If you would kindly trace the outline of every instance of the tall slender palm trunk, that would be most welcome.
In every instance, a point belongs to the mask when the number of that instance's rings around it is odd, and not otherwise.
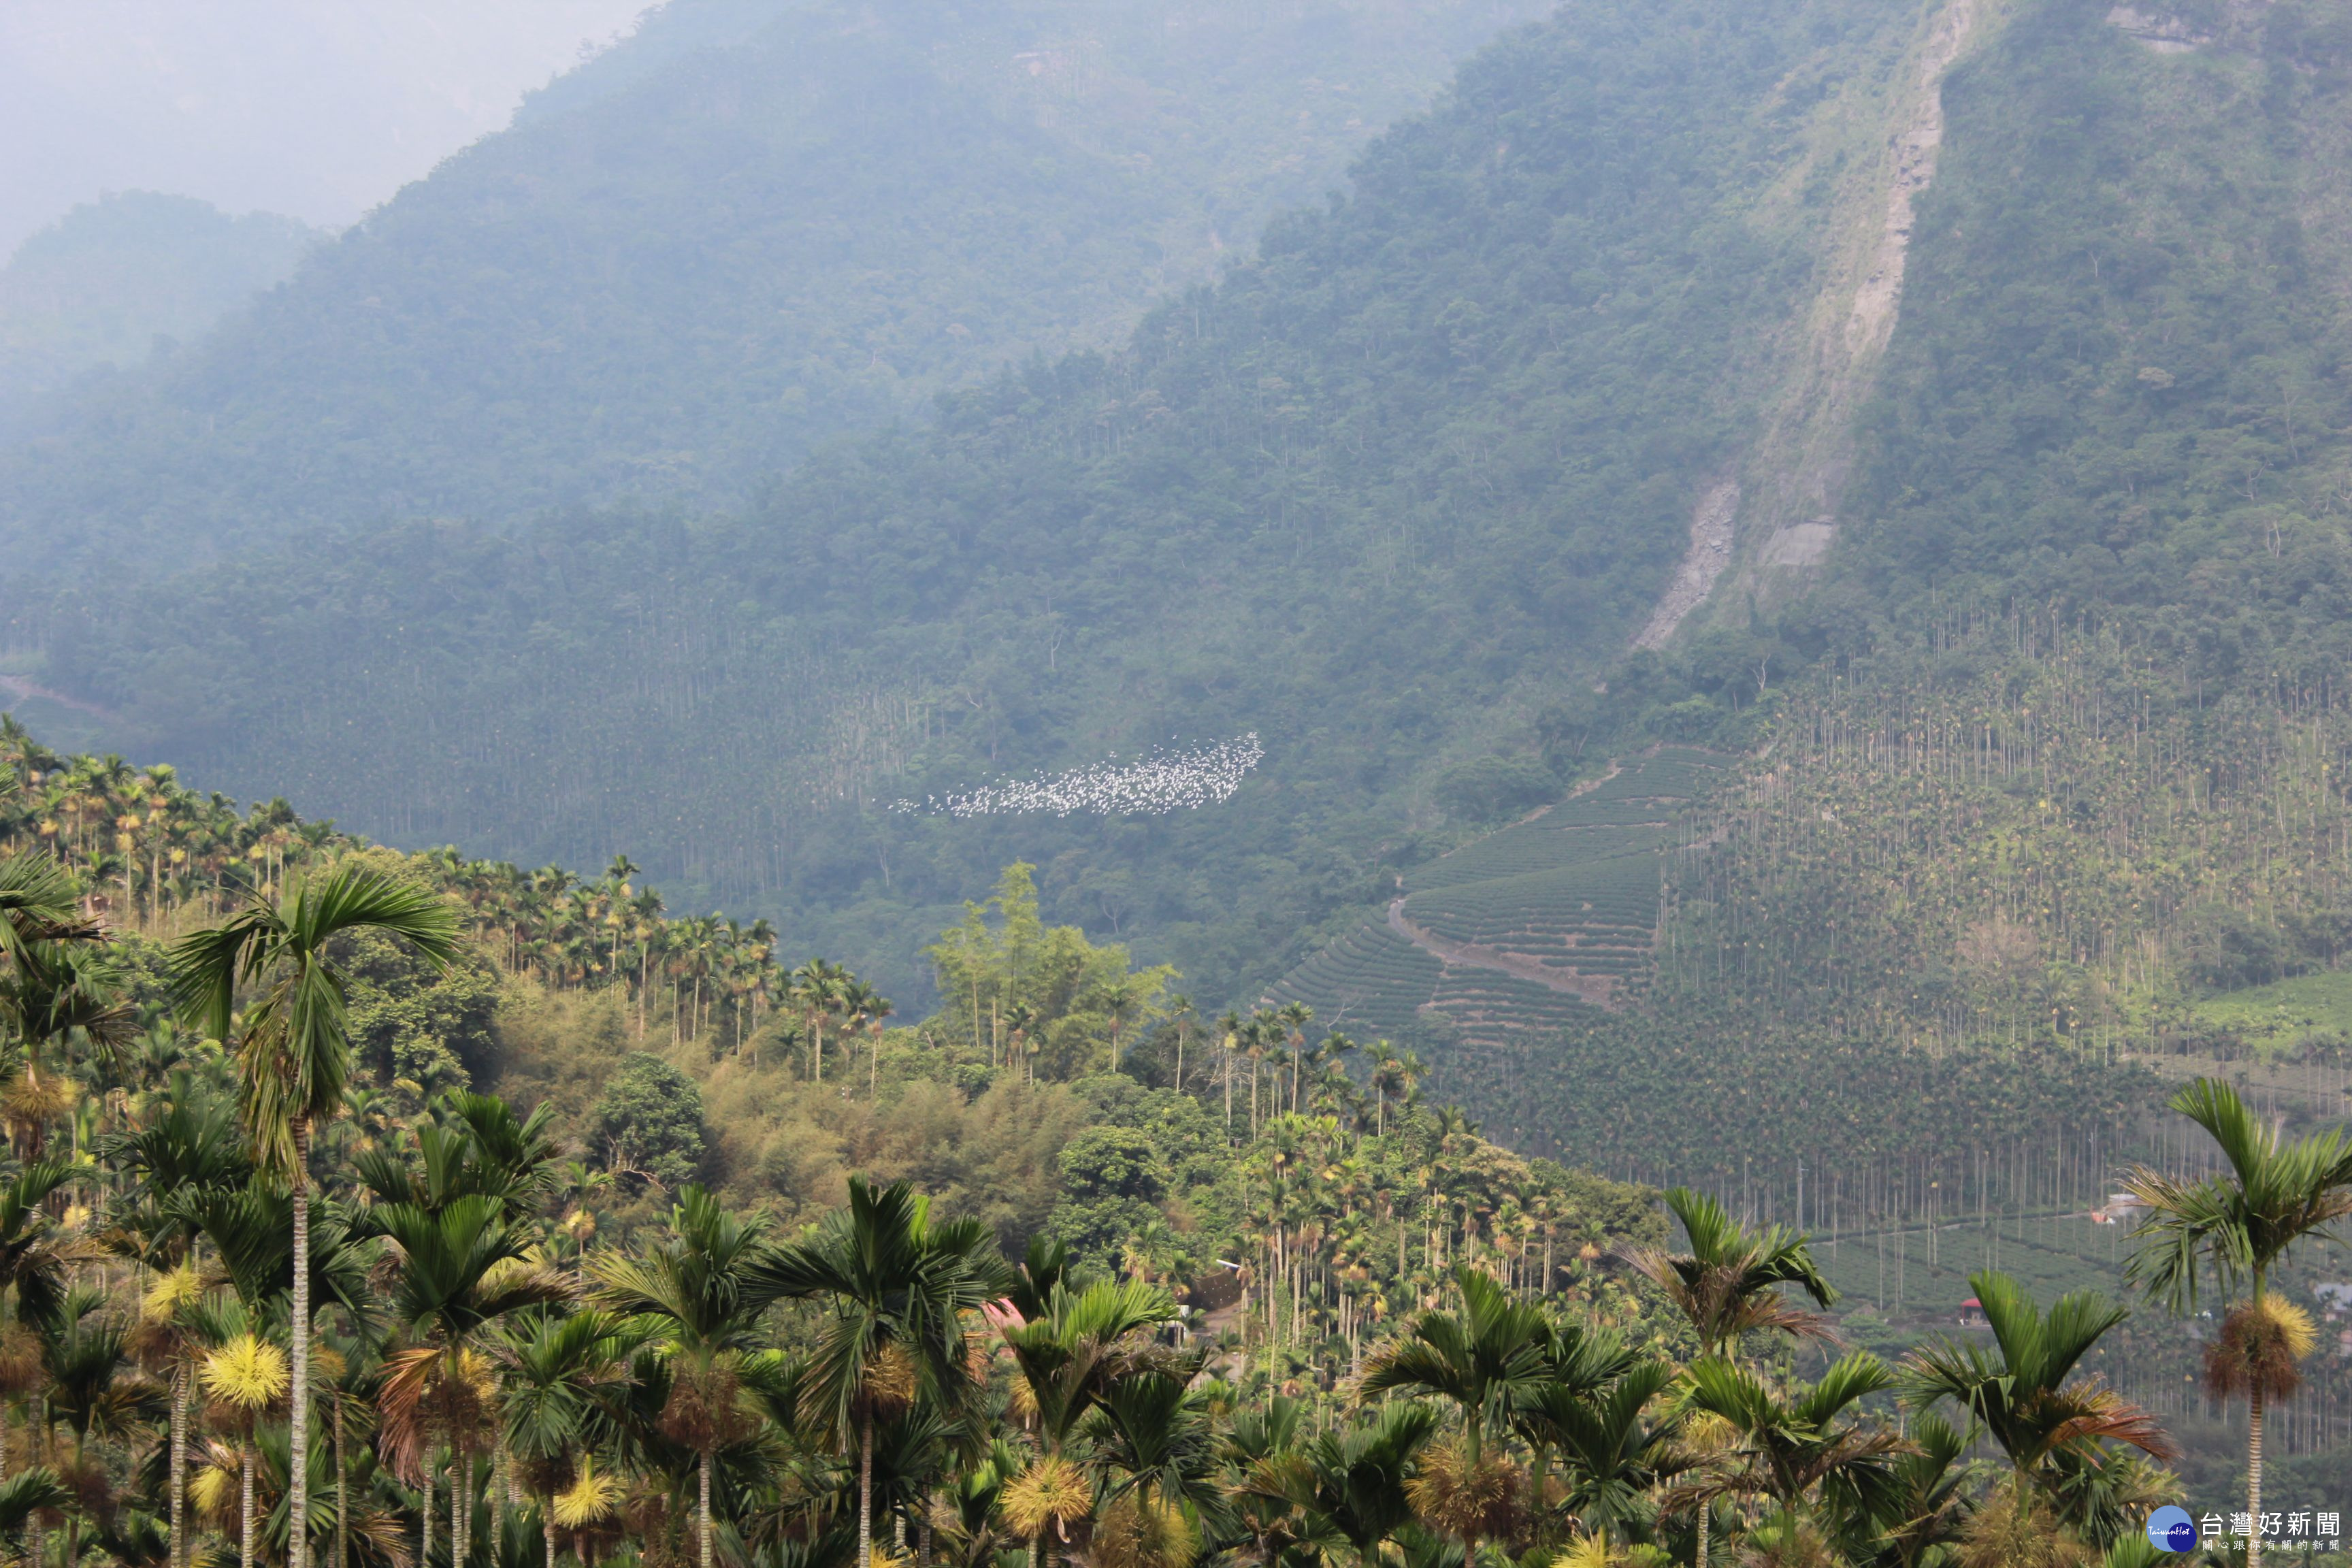
[[[189,1560],[187,1537],[184,1527],[188,1431],[187,1414],[190,1394],[190,1370],[184,1363],[173,1367],[171,1419],[169,1489],[171,1560],[175,1568],[184,1568]]]
[[[543,1528],[545,1568],[556,1568],[558,1552],[556,1527],[552,1513],[553,1499],[551,1495],[541,1499]]]
[[[872,1413],[868,1411],[864,1415],[861,1425],[859,1485],[859,1542],[857,1568],[868,1568],[872,1561],[872,1539],[871,1523],[874,1435]]]
[[[333,1447],[336,1474],[336,1568],[349,1568],[349,1547],[348,1471],[345,1453],[343,1411],[341,1401],[338,1399],[333,1409]]]
[[[291,1194],[293,1215],[293,1271],[290,1326],[290,1373],[289,1552],[289,1568],[309,1568],[309,1489],[308,1463],[310,1404],[310,1378],[311,1324],[310,1311],[309,1164],[310,1151],[310,1130],[308,1116],[298,1114],[291,1120],[296,1155]]]
[[[2261,1541],[2263,1458],[2265,1405],[2263,1391],[2258,1382],[2250,1393],[2248,1452],[2249,1461],[2249,1519],[2254,1523],[2254,1531],[2248,1538],[2246,1562],[2247,1568],[2258,1568],[2261,1557]]]
[[[706,1451],[698,1457],[698,1506],[699,1557],[700,1568],[712,1568],[713,1555],[711,1531],[711,1503],[710,1455]],[[866,1568],[861,1563],[857,1568]]]
[[[2246,1547],[2245,1568],[2258,1568],[2261,1553],[2263,1442],[2265,1409],[2265,1392],[2261,1373],[2256,1373],[2249,1386],[2248,1479],[2248,1518],[2252,1527]],[[2252,1303],[2259,1320],[2265,1295],[2266,1279],[2263,1269],[2252,1270]]]
[[[80,1517],[77,1514],[68,1514],[63,1556],[65,1568],[77,1568],[79,1554]],[[83,1438],[78,1434],[74,1439],[73,1469],[78,1478],[83,1473]]]
[[[243,1447],[240,1464],[240,1568],[253,1568],[255,1543],[255,1501],[254,1473],[257,1463],[256,1448],[249,1436]]]

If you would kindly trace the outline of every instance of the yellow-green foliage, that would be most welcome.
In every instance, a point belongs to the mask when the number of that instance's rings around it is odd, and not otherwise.
[[[499,1047],[498,1071],[490,1086],[499,1095],[522,1106],[551,1103],[568,1125],[580,1125],[628,1052],[636,1047],[620,994],[613,990],[587,991],[550,990],[527,977],[509,977],[499,1001],[494,1026]]]
[[[1058,1151],[1088,1119],[1086,1105],[1065,1086],[1000,1081],[969,1100],[954,1087],[927,1079],[884,1081],[877,1100],[853,1074],[853,1087],[805,1084],[784,1068],[731,1058],[706,1066],[702,1092],[729,1196],[740,1203],[772,1205],[789,1215],[812,1217],[835,1205],[846,1175],[861,1172],[881,1180],[913,1179],[949,1212],[984,1219],[1006,1235],[1038,1229],[1059,1194]]]
[[[2266,1051],[2288,1049],[2315,1037],[2335,1043],[2352,1037],[2352,972],[2334,971],[2299,976],[2207,999],[2193,1008],[2198,1019]]]
[[[1110,1064],[1117,1041],[1129,1039],[1164,1011],[1162,996],[1177,974],[1171,965],[1133,971],[1124,946],[1091,944],[1077,926],[1045,927],[1040,918],[1033,866],[1018,862],[1004,869],[993,896],[985,905],[967,903],[963,921],[924,952],[937,969],[940,993],[947,1000],[945,1018],[994,1061],[1015,1047],[1031,1075],[1059,1079]]]
[[[1945,640],[1940,679],[1889,676],[1832,685],[1790,703],[1766,752],[1690,830],[1663,969],[1679,984],[1763,1013],[1939,1046],[1971,1038],[2052,1038],[2105,1047],[2144,1040],[2181,1005],[2200,933],[2216,919],[2261,932],[2318,929],[2352,890],[2352,816],[2342,789],[2352,757],[2352,720],[2293,692],[2203,699],[2136,649],[2046,620],[1981,624]]]
[[[642,1043],[617,991],[551,991],[527,978],[509,979],[496,1020],[500,1050],[495,1090],[520,1104],[551,1103],[565,1129],[578,1132],[629,1052],[647,1048],[685,1070],[700,1088],[712,1156],[708,1174],[737,1203],[812,1216],[837,1204],[845,1176],[856,1171],[882,1179],[914,1178],[954,1213],[979,1215],[1012,1234],[1040,1226],[1059,1191],[1055,1152],[1085,1122],[1085,1106],[1062,1085],[1002,1083],[971,1098],[945,1083],[908,1075],[916,1031],[890,1030],[881,1043],[887,1073],[869,1075],[866,1038],[856,1038],[823,1085],[806,1081],[804,1058],[788,1041],[789,1020],[772,1026],[738,1053],[711,1054],[701,1041],[675,1046],[657,1016]]]

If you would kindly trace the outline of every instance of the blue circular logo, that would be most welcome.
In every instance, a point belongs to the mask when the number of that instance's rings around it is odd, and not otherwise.
[[[2160,1551],[2185,1552],[2193,1550],[2197,1542],[2196,1526],[2190,1515],[2181,1507],[2167,1506],[2158,1509],[2149,1518],[2147,1532],[2151,1544]]]

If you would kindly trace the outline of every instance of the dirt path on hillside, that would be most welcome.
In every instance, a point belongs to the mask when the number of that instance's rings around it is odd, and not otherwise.
[[[1613,1008],[1612,998],[1616,977],[1608,975],[1583,975],[1557,970],[1531,960],[1480,945],[1450,942],[1412,922],[1403,913],[1404,899],[1392,900],[1388,911],[1388,924],[1393,931],[1449,964],[1500,972],[1606,1008]]]
[[[37,699],[50,701],[68,710],[80,712],[111,722],[116,716],[102,708],[41,686],[23,677],[0,674],[0,694],[17,701]]]

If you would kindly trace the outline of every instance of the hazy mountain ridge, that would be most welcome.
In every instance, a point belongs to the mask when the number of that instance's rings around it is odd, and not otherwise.
[[[1398,9],[1214,5],[1181,15],[1031,4],[937,13],[896,5],[772,7],[772,21],[688,0],[583,68],[592,89],[465,151],[341,237],[250,321],[141,386],[112,388],[58,412],[50,441],[0,453],[0,529],[16,570],[98,552],[140,571],[163,550],[182,560],[319,525],[452,516],[504,523],[542,509],[635,496],[735,505],[818,442],[923,411],[931,394],[1028,355],[1114,343],[1154,299],[1203,279],[1283,204],[1318,196],[1382,123],[1427,101],[1456,58],[1536,7],[1510,0],[1442,0]],[[706,10],[730,21],[703,42],[692,24]]]
[[[323,235],[297,221],[264,212],[232,216],[194,198],[133,191],[110,195],[76,208],[19,246],[0,272],[0,414],[30,412],[39,396],[56,392],[78,374],[103,364],[127,372],[139,368],[160,345],[175,350],[288,276]]]

